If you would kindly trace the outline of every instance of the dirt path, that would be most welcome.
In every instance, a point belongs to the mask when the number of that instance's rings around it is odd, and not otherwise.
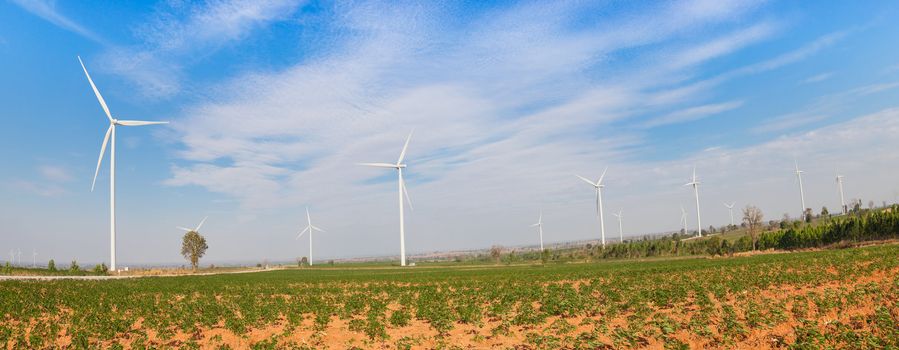
[[[204,276],[217,275],[234,274],[253,273],[284,270],[286,268],[271,268],[267,269],[260,269],[216,272],[207,272],[192,274],[182,274],[184,273],[174,274],[142,275],[141,274],[127,275],[90,276],[50,276],[28,275],[0,276],[0,281],[13,280],[34,280],[41,281],[64,280],[112,280],[138,278],[163,277],[196,276]]]

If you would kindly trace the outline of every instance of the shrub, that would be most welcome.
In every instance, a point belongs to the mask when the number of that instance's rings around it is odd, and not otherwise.
[[[55,262],[52,258],[48,263],[48,270],[52,272],[53,272],[57,271],[56,264],[55,266]]]

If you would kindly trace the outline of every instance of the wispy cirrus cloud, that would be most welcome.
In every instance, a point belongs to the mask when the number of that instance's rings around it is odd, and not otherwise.
[[[183,90],[184,70],[203,62],[201,58],[217,51],[223,47],[246,39],[256,30],[272,23],[289,19],[305,1],[299,0],[271,0],[257,1],[235,0],[211,0],[198,3],[186,3],[160,8],[150,21],[135,28],[136,44],[112,47],[101,57],[109,71],[124,77],[136,85],[147,98],[168,98]]]
[[[652,119],[644,123],[643,126],[648,128],[699,120],[705,118],[736,109],[743,105],[743,101],[731,101],[729,102],[701,105],[680,110]]]
[[[816,83],[824,81],[829,79],[833,76],[833,72],[825,72],[827,73],[822,73],[811,76],[803,80],[802,81],[801,83],[805,84]]]
[[[70,182],[74,179],[68,168],[58,165],[45,165],[38,166],[35,170],[38,176],[32,179],[21,179],[10,181],[10,188],[14,190],[26,192],[44,197],[54,197],[64,195],[69,193],[64,184]]]
[[[83,26],[59,12],[57,8],[57,0],[9,0],[13,3],[25,10],[61,28],[72,32],[91,40],[102,44],[105,41],[99,36]]]
[[[602,4],[562,3],[530,3],[501,6],[450,24],[440,19],[455,18],[452,7],[391,4],[343,5],[331,22],[338,35],[329,37],[328,50],[280,71],[249,71],[210,88],[211,98],[187,107],[173,127],[181,144],[168,186],[196,186],[237,200],[239,212],[288,217],[308,204],[346,240],[371,242],[364,247],[341,247],[341,254],[392,250],[393,243],[372,237],[387,237],[395,231],[395,175],[356,166],[355,162],[394,161],[409,130],[416,129],[407,157],[409,190],[417,210],[409,216],[409,247],[479,247],[490,241],[518,242],[520,228],[542,207],[565,239],[595,237],[589,194],[571,173],[596,177],[606,165],[612,165],[607,180],[616,184],[610,202],[617,208],[640,208],[641,215],[664,217],[667,203],[675,210],[689,169],[685,162],[700,164],[703,177],[714,185],[737,169],[749,172],[748,164],[776,165],[779,160],[755,153],[754,147],[709,149],[681,160],[636,161],[654,150],[646,128],[620,128],[619,124],[660,126],[697,120],[749,107],[751,99],[715,96],[708,87],[801,62],[840,42],[842,35],[824,35],[768,60],[738,66],[705,81],[700,65],[778,36],[782,27],[770,18],[746,20],[758,3],[677,2],[600,21],[577,21],[584,11],[610,10]],[[661,222],[639,223],[640,232],[677,225],[679,209],[669,225]],[[719,191],[706,194],[715,201],[729,200]],[[782,143],[769,149],[784,152]]]
[[[899,82],[887,82],[863,85],[838,92],[819,96],[809,103],[803,106],[797,111],[762,120],[760,124],[751,130],[757,133],[764,133],[788,131],[826,121],[834,116],[847,111],[847,106],[852,104],[870,95],[885,92],[899,87]]]

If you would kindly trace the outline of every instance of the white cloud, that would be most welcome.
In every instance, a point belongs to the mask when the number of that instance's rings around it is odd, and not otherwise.
[[[806,126],[810,124],[824,121],[829,117],[828,115],[815,113],[808,111],[804,111],[802,112],[791,113],[769,119],[764,121],[757,127],[753,129],[754,132],[763,133],[776,132],[780,132]]]
[[[708,60],[717,57],[732,53],[740,49],[768,38],[776,32],[778,26],[767,22],[763,22],[721,37],[686,50],[671,58],[667,61],[669,66],[677,68],[694,65]]]
[[[702,119],[736,109],[743,105],[743,101],[732,101],[728,102],[702,105],[688,108],[673,112],[650,120],[643,124],[646,127],[655,127],[672,124],[694,121]]]
[[[137,45],[112,47],[100,57],[109,71],[126,78],[136,85],[145,96],[152,98],[165,98],[173,96],[183,90],[183,71],[193,65],[201,64],[203,58],[225,46],[247,39],[254,31],[271,23],[289,19],[302,4],[302,0],[267,0],[263,1],[223,0],[191,4],[180,4],[159,11],[148,23],[138,26],[135,31],[139,41]],[[191,62],[186,64],[178,62]]]
[[[45,197],[54,197],[64,195],[69,193],[64,184],[72,181],[73,178],[67,168],[57,165],[41,165],[35,169],[39,177],[25,180],[26,179],[13,180],[9,182],[9,188],[13,190],[25,192]]]
[[[69,172],[69,170],[61,166],[49,165],[43,165],[38,168],[39,172],[44,179],[55,182],[70,182],[73,178]]]
[[[806,84],[813,83],[821,82],[829,79],[833,76],[833,72],[825,72],[827,73],[822,73],[811,76],[803,80],[802,83]]]
[[[641,64],[617,64],[610,80],[595,77],[620,55],[656,54],[660,45],[677,57],[694,57],[685,63],[726,55],[767,36],[757,33],[728,46],[708,30],[736,18],[743,7],[721,12],[714,7],[691,18],[674,8],[656,16],[643,14],[571,28],[565,25],[582,9],[572,4],[551,4],[547,10],[537,5],[518,5],[473,19],[471,26],[443,27],[436,19],[445,14],[420,6],[353,7],[337,19],[336,28],[353,28],[354,35],[336,37],[327,52],[278,72],[248,72],[212,89],[211,98],[183,110],[184,117],[172,124],[182,144],[169,186],[197,186],[238,201],[238,215],[257,217],[246,222],[259,236],[278,243],[275,226],[292,224],[305,205],[311,205],[319,220],[339,235],[321,237],[322,254],[356,255],[395,252],[396,210],[395,174],[357,166],[355,162],[388,162],[396,159],[408,130],[416,128],[407,159],[409,190],[417,209],[408,216],[407,246],[413,251],[460,248],[529,242],[523,232],[542,207],[550,241],[597,237],[590,192],[572,174],[596,177],[609,164],[607,202],[609,210],[623,209],[632,219],[624,225],[628,232],[653,232],[678,227],[679,206],[692,200],[681,185],[695,162],[705,183],[702,200],[716,204],[724,200],[758,204],[774,212],[785,210],[786,189],[764,198],[760,187],[780,180],[775,170],[784,162],[788,187],[792,157],[823,160],[828,154],[813,152],[800,154],[785,140],[740,149],[710,148],[686,159],[647,161],[641,157],[654,151],[644,129],[619,128],[641,116],[663,116],[658,125],[699,119],[741,107],[743,100],[716,101],[703,90],[678,83],[693,78],[690,69],[648,70]],[[797,62],[824,48],[829,40],[819,39],[795,51],[723,76],[732,79]],[[827,140],[862,144],[855,135],[823,137],[819,134],[794,136],[793,140],[810,140],[803,147],[828,149]],[[722,224],[724,216],[716,216],[712,204],[707,207],[708,223]],[[279,244],[258,247],[289,255],[291,250]],[[691,54],[687,50],[704,47],[718,48]],[[336,247],[338,242],[366,242],[361,244]],[[246,228],[236,227],[229,230],[236,237]],[[755,27],[737,20],[739,28]],[[869,128],[868,123],[851,126]]]
[[[99,43],[104,42],[98,35],[60,13],[56,8],[57,0],[10,0],[15,4],[27,11],[59,27],[72,32]]]

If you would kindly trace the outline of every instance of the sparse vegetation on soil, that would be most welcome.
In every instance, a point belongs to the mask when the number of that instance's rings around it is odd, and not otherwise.
[[[715,259],[699,258],[640,262],[621,261],[581,264],[351,269],[332,268],[287,270],[247,274],[172,277],[101,281],[0,281],[0,341],[8,348],[272,348],[321,349],[514,348],[518,349],[687,348],[894,348],[899,346],[899,244],[847,249]]]

